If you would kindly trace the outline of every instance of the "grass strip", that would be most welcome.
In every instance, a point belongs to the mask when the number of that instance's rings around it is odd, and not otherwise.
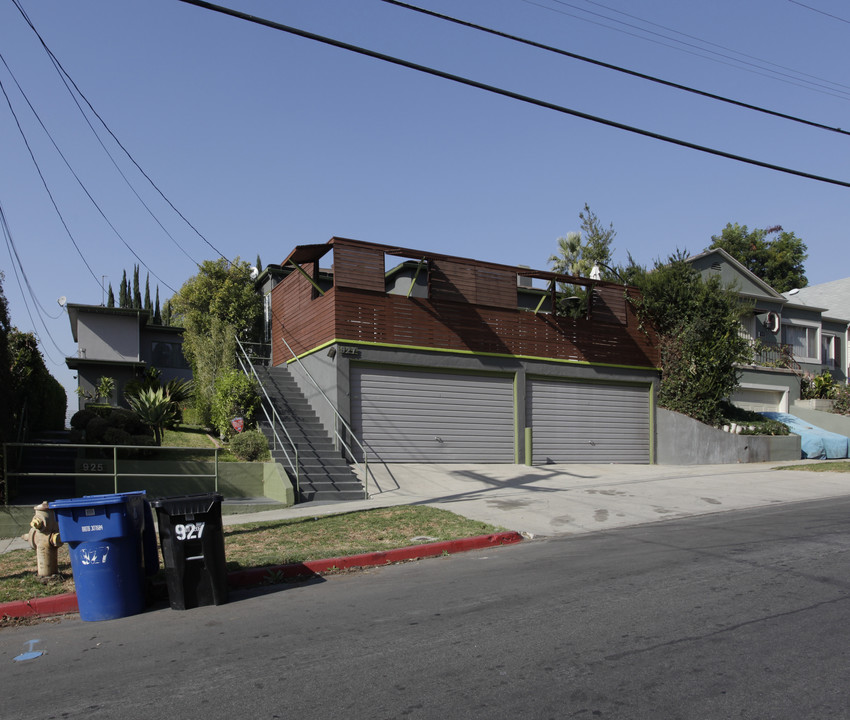
[[[231,526],[224,529],[225,549],[228,571],[233,571],[352,555],[496,533],[505,529],[460,516],[445,510],[423,506],[399,506],[331,515],[287,519]],[[75,591],[71,570],[69,549],[66,545],[59,548],[59,574],[46,581],[37,578],[35,550],[18,550],[0,555],[0,603],[46,597]]]

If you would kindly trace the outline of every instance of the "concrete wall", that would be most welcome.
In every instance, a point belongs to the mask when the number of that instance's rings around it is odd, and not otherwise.
[[[198,493],[210,493],[216,490],[227,498],[241,498],[266,497],[288,505],[294,504],[294,490],[287,475],[281,466],[276,463],[218,463],[218,488],[213,477],[215,470],[213,463],[202,462],[121,461],[119,471],[135,477],[119,476],[117,492],[145,491],[149,497],[164,497]],[[115,492],[114,479],[107,474],[111,471],[111,462],[104,463],[105,475],[78,475],[76,485],[76,497],[92,494],[109,494]],[[208,477],[190,477],[186,475],[204,476]]]
[[[845,416],[826,411],[813,409],[812,406],[821,401],[814,401],[800,400],[790,408],[789,413],[815,426],[831,432],[850,437],[850,416]]]
[[[801,438],[795,435],[775,436],[734,435],[701,423],[684,415],[657,407],[656,414],[657,463],[667,465],[717,464],[784,461],[801,460]]]

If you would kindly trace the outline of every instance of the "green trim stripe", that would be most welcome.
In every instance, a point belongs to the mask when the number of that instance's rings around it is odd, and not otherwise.
[[[343,339],[337,338],[324,343],[297,356],[299,360],[332,345],[339,344],[420,351],[474,356],[512,358],[591,367],[605,367],[634,370],[651,370],[660,371],[659,367],[620,364],[612,363],[601,363],[526,355],[520,355],[505,353],[480,352],[467,350],[436,348],[431,347],[395,344]],[[288,363],[293,362],[295,358],[285,361]]]

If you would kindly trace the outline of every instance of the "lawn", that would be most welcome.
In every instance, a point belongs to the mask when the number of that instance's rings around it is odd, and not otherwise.
[[[224,529],[227,567],[229,571],[358,554],[366,552],[399,548],[433,542],[491,534],[502,529],[443,510],[424,506],[400,506],[347,513],[232,526]],[[62,546],[59,551],[59,575],[44,582],[37,578],[35,551],[19,550],[0,555],[0,603],[74,592],[68,546]]]

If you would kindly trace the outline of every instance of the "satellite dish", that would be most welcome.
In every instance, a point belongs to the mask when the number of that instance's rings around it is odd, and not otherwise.
[[[67,300],[66,296],[62,296],[57,299],[58,304],[62,307],[65,307]]]
[[[251,266],[250,271],[250,279],[252,280],[256,280],[259,275],[259,271],[257,267],[253,266]]]

